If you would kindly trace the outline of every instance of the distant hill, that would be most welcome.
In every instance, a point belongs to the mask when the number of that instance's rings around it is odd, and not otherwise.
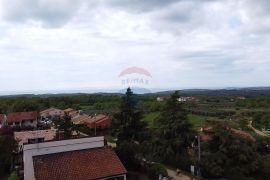
[[[179,90],[181,95],[186,96],[211,96],[215,97],[222,96],[243,96],[247,97],[264,96],[270,96],[270,87],[248,87],[246,88],[235,88],[213,89],[187,89]],[[105,92],[89,93],[72,93],[40,94],[26,94],[10,95],[0,96],[1,97],[7,97],[11,98],[22,97],[43,97],[45,98],[50,97],[71,96],[95,95],[112,96],[112,95],[121,96],[125,93],[126,89],[123,89],[118,92],[114,93]],[[143,95],[144,96],[168,96],[174,92],[176,90],[163,91],[152,93],[147,89],[139,88],[134,88],[136,89],[132,89],[134,93]]]
[[[256,87],[253,87],[249,88],[236,88],[218,89],[213,89],[215,90],[209,89],[189,89],[179,90],[181,95],[188,96],[243,96],[247,97],[262,96],[270,96],[270,87],[261,87],[263,88]],[[146,95],[154,95],[163,96],[167,96],[173,93],[175,91],[162,91],[164,92],[160,92],[148,94]]]

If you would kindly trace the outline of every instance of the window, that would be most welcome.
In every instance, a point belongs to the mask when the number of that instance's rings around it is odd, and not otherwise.
[[[31,144],[44,142],[44,138],[36,138],[32,139],[28,139],[28,143]]]
[[[31,144],[35,143],[36,141],[36,139],[28,139],[28,143]]]
[[[38,138],[38,141],[39,143],[44,142],[44,138]]]
[[[30,120],[31,123],[33,123],[33,120]]]

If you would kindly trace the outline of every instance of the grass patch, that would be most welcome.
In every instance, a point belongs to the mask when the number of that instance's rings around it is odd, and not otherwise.
[[[198,115],[190,114],[189,113],[188,118],[189,122],[196,128],[200,127],[205,123],[206,119],[206,118],[207,117]]]

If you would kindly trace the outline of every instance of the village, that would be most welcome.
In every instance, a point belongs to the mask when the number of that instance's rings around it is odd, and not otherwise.
[[[92,179],[99,179],[103,178],[110,179],[126,179],[126,175],[127,171],[119,159],[110,146],[107,146],[103,136],[90,137],[86,134],[76,131],[72,131],[72,137],[68,140],[63,136],[63,132],[59,132],[53,123],[55,118],[60,118],[67,116],[71,118],[72,124],[76,125],[80,124],[95,131],[108,129],[111,126],[112,118],[106,115],[101,114],[93,116],[90,116],[80,111],[70,108],[63,110],[51,107],[40,112],[12,112],[5,115],[0,113],[0,129],[8,129],[13,132],[13,136],[18,145],[18,147],[13,158],[12,169],[16,170],[19,177],[23,177],[25,179],[42,179],[46,173],[46,179],[51,179],[55,174],[55,170],[59,171],[58,176],[66,176],[65,162],[71,161],[76,168],[69,172],[70,176],[67,176],[66,179],[76,179],[75,174],[77,174],[82,177],[86,176],[85,172],[92,172],[87,174],[87,176]],[[52,159],[55,166],[51,167]],[[49,172],[47,168],[52,168]]]

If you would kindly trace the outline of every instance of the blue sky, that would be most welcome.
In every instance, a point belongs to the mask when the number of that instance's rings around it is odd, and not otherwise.
[[[1,87],[0,92],[39,91],[98,89],[120,89],[121,81],[118,76],[122,70],[134,66],[144,68],[152,74],[150,88],[164,89],[242,87],[253,86],[270,86],[270,0],[166,0],[135,0],[131,1],[127,0],[76,0],[0,0],[0,60],[1,64],[0,77]]]

